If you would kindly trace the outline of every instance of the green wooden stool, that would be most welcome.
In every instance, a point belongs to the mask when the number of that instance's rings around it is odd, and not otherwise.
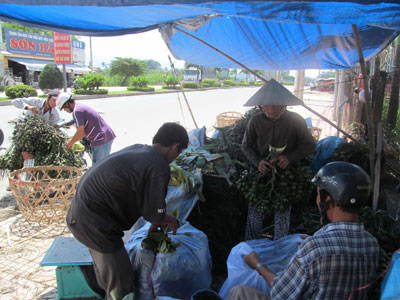
[[[56,266],[57,294],[57,300],[72,299],[88,299],[86,300],[104,299],[90,287],[87,282],[81,268],[83,266],[88,266],[92,265],[92,260],[88,248],[72,237],[58,237],[53,242],[39,266]]]

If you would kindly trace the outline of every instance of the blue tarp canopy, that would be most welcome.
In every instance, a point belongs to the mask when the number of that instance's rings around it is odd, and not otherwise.
[[[183,0],[179,1],[167,0],[48,0],[36,1],[30,0],[8,1],[0,1],[0,19],[25,25],[78,35],[108,36],[137,33],[159,28],[168,46],[177,58],[203,66],[227,68],[237,68],[238,66],[225,57],[183,33],[176,31],[175,26],[203,40],[252,69],[335,69],[348,68],[357,64],[358,58],[356,46],[352,30],[352,24],[357,25],[364,56],[367,61],[385,48],[400,32],[400,1],[264,1],[209,1]]]

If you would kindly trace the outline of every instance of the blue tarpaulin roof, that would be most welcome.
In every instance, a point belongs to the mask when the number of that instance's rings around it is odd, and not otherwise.
[[[252,69],[335,69],[348,68],[357,64],[358,57],[351,24],[357,25],[364,56],[368,60],[385,48],[400,32],[400,1],[213,1],[183,0],[179,1],[155,0],[43,0],[39,2],[31,0],[7,1],[0,1],[0,19],[25,25],[45,28],[56,31],[79,35],[108,36],[142,32],[156,28],[160,29],[167,44],[176,57],[198,65],[215,67],[236,68],[236,64],[192,38],[174,30],[174,27],[178,27],[209,43]]]

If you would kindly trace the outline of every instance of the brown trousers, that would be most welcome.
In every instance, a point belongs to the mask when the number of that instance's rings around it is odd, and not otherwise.
[[[100,287],[106,291],[106,300],[122,300],[127,294],[133,293],[134,275],[134,271],[127,252],[124,247],[123,247],[115,252],[109,253],[102,253],[92,249],[89,249],[92,258],[97,281]]]
[[[230,300],[271,300],[271,298],[266,294],[258,290],[246,285],[240,285],[235,287],[230,290],[229,299]]]

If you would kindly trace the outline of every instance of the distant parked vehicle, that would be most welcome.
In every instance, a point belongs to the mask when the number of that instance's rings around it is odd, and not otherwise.
[[[333,91],[334,89],[335,79],[333,78],[318,78],[320,79],[316,79],[310,83],[310,90],[325,91]]]
[[[201,82],[201,71],[200,71],[195,68],[188,68],[190,69],[185,69],[183,72],[183,82],[194,82],[198,84]]]

